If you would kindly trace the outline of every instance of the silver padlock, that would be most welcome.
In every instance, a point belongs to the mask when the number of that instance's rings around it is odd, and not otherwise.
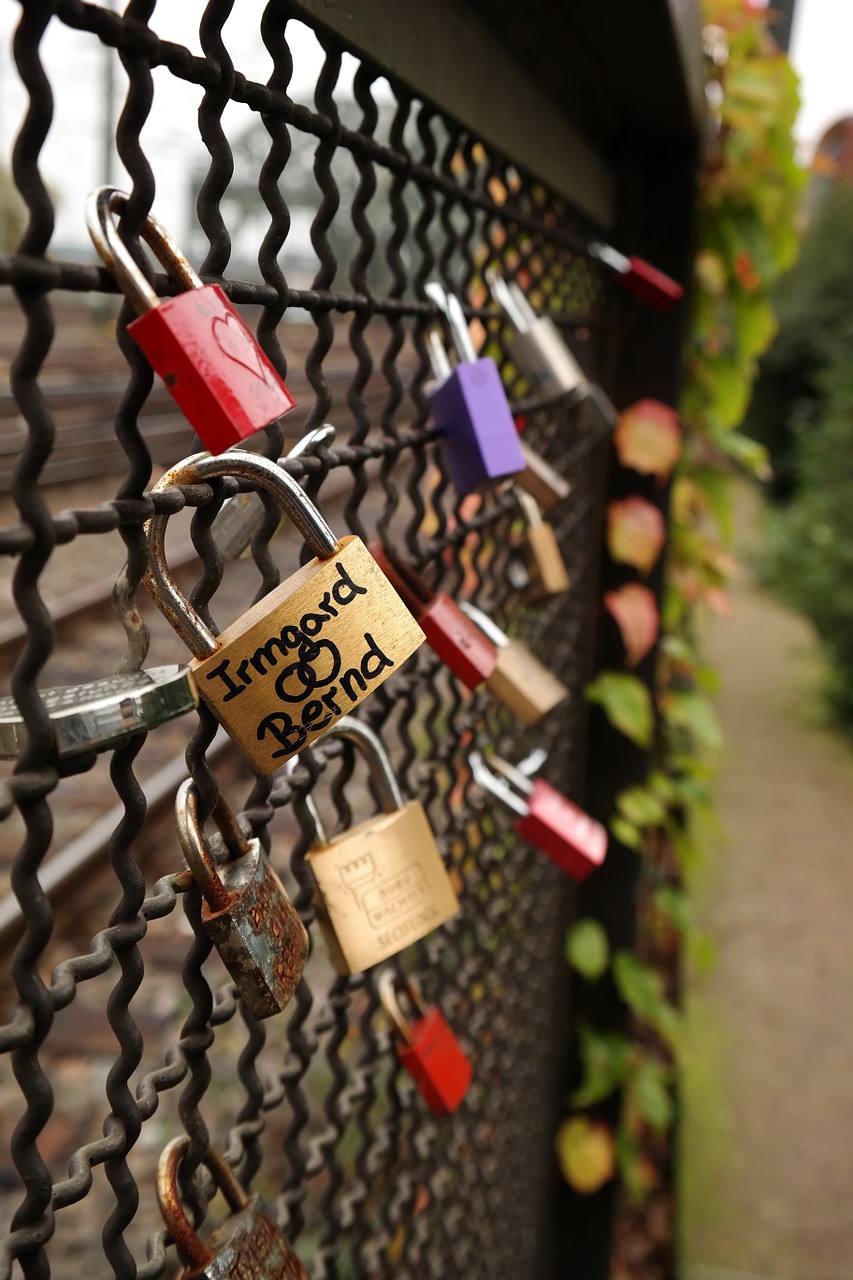
[[[264,516],[264,507],[258,492],[254,491],[239,493],[225,501],[212,523],[212,534],[223,557],[230,560],[238,559],[248,551],[252,539]],[[279,465],[289,460],[294,460],[311,452],[320,446],[329,446],[335,439],[335,427],[328,422],[305,434],[285,456],[279,459]]]
[[[551,318],[537,315],[523,291],[514,280],[508,283],[494,269],[488,269],[485,274],[493,295],[518,331],[508,345],[509,352],[521,371],[530,382],[534,393],[548,399],[564,396],[593,413],[594,419],[589,425],[596,431],[609,431],[615,427],[618,416],[613,406],[601,388],[587,378]]]
[[[41,690],[40,696],[54,728],[58,756],[62,758],[118,747],[136,734],[150,730],[194,708],[198,702],[186,666],[170,665],[114,675],[83,684]],[[27,734],[22,714],[12,696],[0,697],[0,759],[16,759],[26,746]]]

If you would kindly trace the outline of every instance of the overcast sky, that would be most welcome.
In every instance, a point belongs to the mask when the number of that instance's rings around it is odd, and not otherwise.
[[[43,44],[44,59],[55,93],[55,121],[42,155],[42,168],[59,204],[55,246],[88,245],[81,211],[87,190],[103,181],[104,59],[108,56],[95,38],[53,22]],[[825,128],[843,113],[853,114],[853,5],[850,0],[798,0],[791,55],[802,78],[803,105],[796,132],[807,157]],[[207,155],[197,135],[196,112],[202,90],[174,79],[164,68],[155,69],[154,109],[141,137],[155,172],[158,190],[156,212],[177,237],[185,236],[188,223],[187,173],[197,164],[204,166]],[[271,63],[257,33],[264,0],[238,0],[223,34],[236,66],[253,80],[266,81]],[[0,156],[7,157],[24,108],[24,96],[10,59],[9,40],[20,11],[16,0],[0,0]],[[201,52],[196,31],[201,0],[161,0],[151,25],[162,36]],[[295,60],[292,95],[308,105],[323,53],[309,30],[294,22],[288,25]],[[224,124],[232,141],[253,122],[253,113],[239,104],[228,105]],[[115,91],[116,108],[120,107],[127,83],[121,68],[117,68]],[[347,58],[342,83],[350,82],[355,63]],[[121,186],[122,169],[116,164],[114,179]]]

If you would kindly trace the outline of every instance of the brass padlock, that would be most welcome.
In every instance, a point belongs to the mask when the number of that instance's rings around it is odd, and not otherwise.
[[[240,850],[240,856],[219,866],[199,823],[197,787],[187,778],[175,795],[179,838],[188,867],[203,894],[202,923],[251,1014],[260,1020],[282,1011],[290,1001],[300,981],[309,950],[308,935],[295,908],[267,858],[258,838],[247,839],[221,795],[213,815],[222,837]]]
[[[538,503],[528,492],[514,485],[515,494],[527,527],[522,548],[529,577],[528,596],[534,601],[540,601],[565,592],[570,586],[569,577],[553,527],[543,519]]]
[[[358,973],[395,954],[432,931],[458,911],[458,901],[422,805],[417,801],[404,802],[393,768],[379,737],[366,725],[352,717],[344,717],[325,737],[342,736],[364,752],[384,812],[329,839],[311,796],[305,799],[317,835],[307,856],[318,888],[317,915],[335,967],[340,974]],[[295,761],[288,766],[289,773],[297,766]]]
[[[467,602],[461,602],[460,607],[481,629],[497,648],[498,658],[496,667],[486,681],[487,688],[527,726],[532,726],[569,696],[570,691],[524,644],[507,636],[499,627],[480,610]]]
[[[260,773],[268,774],[326,730],[386,680],[421,645],[425,636],[359,537],[350,534],[338,541],[321,514],[292,477],[265,457],[234,449],[217,458],[201,452],[165,472],[151,492],[160,492],[175,484],[195,484],[221,475],[248,479],[274,496],[316,555],[216,637],[178,589],[166,566],[164,542],[167,517],[159,514],[146,523],[150,559],[144,580],[153,599],[195,656],[188,667],[199,694]]]
[[[189,1137],[181,1136],[172,1140],[163,1151],[158,1162],[156,1177],[157,1200],[166,1226],[185,1266],[180,1280],[194,1280],[202,1277],[212,1280],[310,1280],[308,1273],[282,1234],[269,1207],[259,1195],[249,1197],[243,1190],[230,1167],[218,1153],[209,1148],[203,1161],[232,1212],[206,1241],[202,1241],[188,1219],[182,1204],[178,1184],[179,1168],[189,1146]]]

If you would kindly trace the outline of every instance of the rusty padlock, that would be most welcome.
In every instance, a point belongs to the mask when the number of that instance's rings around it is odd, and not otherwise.
[[[288,413],[296,405],[292,395],[219,285],[204,285],[163,226],[149,214],[140,232],[169,276],[185,290],[161,302],[133,259],[116,228],[114,217],[124,212],[129,196],[107,185],[92,192],[86,200],[86,224],[95,247],[138,316],[127,328],[208,450],[216,455]]]
[[[249,480],[274,495],[316,555],[216,637],[177,588],[165,564],[165,515],[154,516],[145,526],[149,542],[149,565],[143,580],[157,605],[194,655],[188,667],[200,695],[259,772],[268,774],[326,730],[373,691],[417,649],[425,637],[359,537],[350,534],[338,542],[321,514],[292,477],[263,456],[233,449],[219,458],[197,453],[166,472],[151,492],[229,475]]]
[[[269,1207],[259,1195],[249,1196],[240,1185],[233,1171],[223,1158],[210,1147],[204,1156],[204,1163],[231,1212],[207,1240],[202,1241],[191,1224],[181,1202],[178,1180],[180,1166],[189,1146],[189,1137],[181,1136],[172,1140],[163,1151],[158,1162],[156,1177],[157,1198],[164,1222],[185,1266],[180,1280],[272,1280],[311,1280],[308,1273],[282,1234]]]
[[[569,689],[521,642],[509,637],[479,609],[467,602],[463,602],[460,607],[478,626],[497,649],[497,664],[486,683],[491,692],[527,726],[532,726],[569,696]]]
[[[428,644],[457,677],[470,689],[474,689],[487,680],[494,670],[498,659],[497,650],[479,628],[446,593],[431,590],[423,579],[407,564],[377,541],[369,546],[371,553],[423,630]]]
[[[445,365],[436,366],[434,347],[429,348],[437,381],[428,394],[434,420],[440,432],[440,443],[446,468],[460,497],[474,491],[495,480],[523,471],[524,463],[512,414],[497,365],[491,357],[477,357],[459,300],[435,281],[425,284],[425,292],[445,313],[460,359],[447,376],[442,376]]]
[[[389,759],[378,735],[355,717],[345,717],[326,733],[324,740],[337,736],[347,739],[366,756],[372,780],[383,807],[383,812],[329,839],[311,795],[305,797],[316,835],[307,857],[318,888],[317,915],[335,967],[340,974],[358,973],[397,953],[434,930],[458,911],[459,903],[422,805],[416,800],[405,802]],[[290,773],[296,766],[295,760],[287,767]]]
[[[531,779],[520,770],[496,755],[490,755],[488,765],[479,751],[469,752],[469,762],[475,782],[497,798],[519,817],[513,829],[524,839],[551,859],[557,866],[574,880],[580,882],[604,862],[608,845],[607,830],[542,778]]]
[[[269,862],[258,838],[246,839],[235,816],[220,795],[213,817],[222,835],[236,845],[240,856],[219,866],[199,824],[197,788],[190,778],[180,786],[176,796],[176,815],[182,851],[190,871],[203,894],[202,923],[251,1014],[261,1020],[282,1011],[290,1001],[300,981],[308,953],[308,937],[297,911]]]
[[[396,1048],[399,1061],[414,1081],[432,1114],[436,1116],[448,1115],[458,1108],[468,1092],[473,1075],[472,1066],[439,1008],[425,1005],[417,988],[410,980],[401,985],[417,1016],[411,1021],[405,1017],[400,1006],[400,991],[392,970],[385,970],[379,977],[377,987],[384,1010],[398,1038]]]
[[[523,544],[524,557],[529,576],[528,594],[531,600],[540,601],[563,593],[569,589],[570,580],[553,527],[543,518],[538,504],[534,498],[516,485],[514,489],[526,526]]]

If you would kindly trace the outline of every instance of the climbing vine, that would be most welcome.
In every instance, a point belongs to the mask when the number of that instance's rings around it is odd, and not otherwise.
[[[557,1134],[557,1150],[566,1178],[580,1192],[594,1192],[619,1170],[630,1195],[642,1198],[655,1176],[644,1153],[649,1135],[664,1133],[673,1125],[675,1072],[683,1051],[682,1019],[672,988],[680,940],[700,963],[709,959],[710,943],[694,931],[682,879],[696,858],[697,826],[712,813],[711,782],[722,739],[711,699],[718,679],[701,658],[696,634],[703,610],[729,613],[728,582],[735,566],[728,547],[732,530],[728,477],[735,463],[761,476],[768,468],[764,450],[738,431],[762,354],[776,330],[768,290],[797,254],[796,211],[804,176],[795,161],[791,133],[798,105],[796,76],[770,35],[766,10],[755,10],[739,0],[705,0],[705,42],[708,104],[714,131],[699,183],[691,326],[685,357],[685,387],[679,411],[653,401],[640,402],[623,413],[613,441],[622,466],[673,484],[668,529],[658,509],[638,495],[610,504],[606,538],[611,558],[634,568],[636,579],[604,597],[624,639],[626,670],[601,672],[587,689],[587,698],[601,705],[613,725],[640,746],[654,746],[655,764],[644,784],[619,795],[610,830],[619,841],[643,855],[643,883],[638,950],[610,952],[605,930],[591,918],[577,921],[567,940],[567,960],[586,982],[599,982],[608,971],[630,1014],[627,1028],[603,1032],[586,1025],[579,1034],[583,1079],[570,1101],[571,1113]],[[667,580],[662,611],[642,579],[657,562],[667,541]],[[655,697],[631,670],[660,641]],[[602,1119],[596,1107],[619,1090],[623,1099],[617,1132]]]

